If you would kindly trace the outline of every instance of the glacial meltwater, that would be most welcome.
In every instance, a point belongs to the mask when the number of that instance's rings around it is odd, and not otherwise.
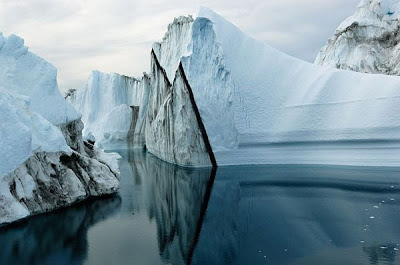
[[[400,169],[388,168],[277,165],[261,166],[223,167],[216,169],[185,169],[163,162],[148,154],[141,152],[120,152],[123,157],[121,161],[121,187],[118,195],[90,201],[62,210],[29,218],[21,222],[0,228],[0,264],[9,265],[85,264],[89,265],[150,264],[250,264],[309,264],[313,265],[330,264],[400,264]]]

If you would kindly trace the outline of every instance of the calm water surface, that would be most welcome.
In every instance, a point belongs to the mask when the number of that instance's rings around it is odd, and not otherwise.
[[[93,265],[144,264],[314,264],[400,264],[400,169],[305,166],[254,166],[193,170],[184,169],[163,162],[149,155],[139,152],[133,153],[121,152],[121,188],[118,195],[87,202],[59,211],[34,217],[20,223],[0,229],[0,264],[10,265],[83,264]]]

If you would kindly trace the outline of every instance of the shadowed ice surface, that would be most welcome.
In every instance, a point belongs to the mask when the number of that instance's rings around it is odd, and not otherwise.
[[[381,264],[400,264],[398,252],[400,240],[400,169],[388,168],[271,165],[261,166],[222,167],[216,170],[206,169],[184,169],[161,161],[150,155],[140,152],[129,153],[121,152],[121,188],[118,195],[84,203],[59,211],[34,217],[14,225],[0,228],[0,264],[148,264]]]

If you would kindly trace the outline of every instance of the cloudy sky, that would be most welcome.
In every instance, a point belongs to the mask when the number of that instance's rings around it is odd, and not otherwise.
[[[149,55],[152,43],[161,40],[169,22],[176,16],[197,13],[199,6],[207,6],[234,23],[246,33],[296,57],[312,62],[320,48],[344,19],[354,13],[359,0],[249,0],[243,1],[221,0],[59,0],[0,0],[0,32],[6,35],[13,33],[23,37],[30,50],[54,64],[59,70],[59,83],[61,89],[76,88],[83,86],[91,70],[95,69],[106,72],[115,72],[127,75],[140,76],[142,72],[149,70]]]

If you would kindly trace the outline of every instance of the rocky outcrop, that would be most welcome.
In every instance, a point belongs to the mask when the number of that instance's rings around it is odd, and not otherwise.
[[[366,73],[396,75],[400,75],[400,5],[398,1],[386,0],[362,0],[357,9],[356,13],[344,21],[337,29],[326,45],[321,49],[315,61],[315,64]]]

